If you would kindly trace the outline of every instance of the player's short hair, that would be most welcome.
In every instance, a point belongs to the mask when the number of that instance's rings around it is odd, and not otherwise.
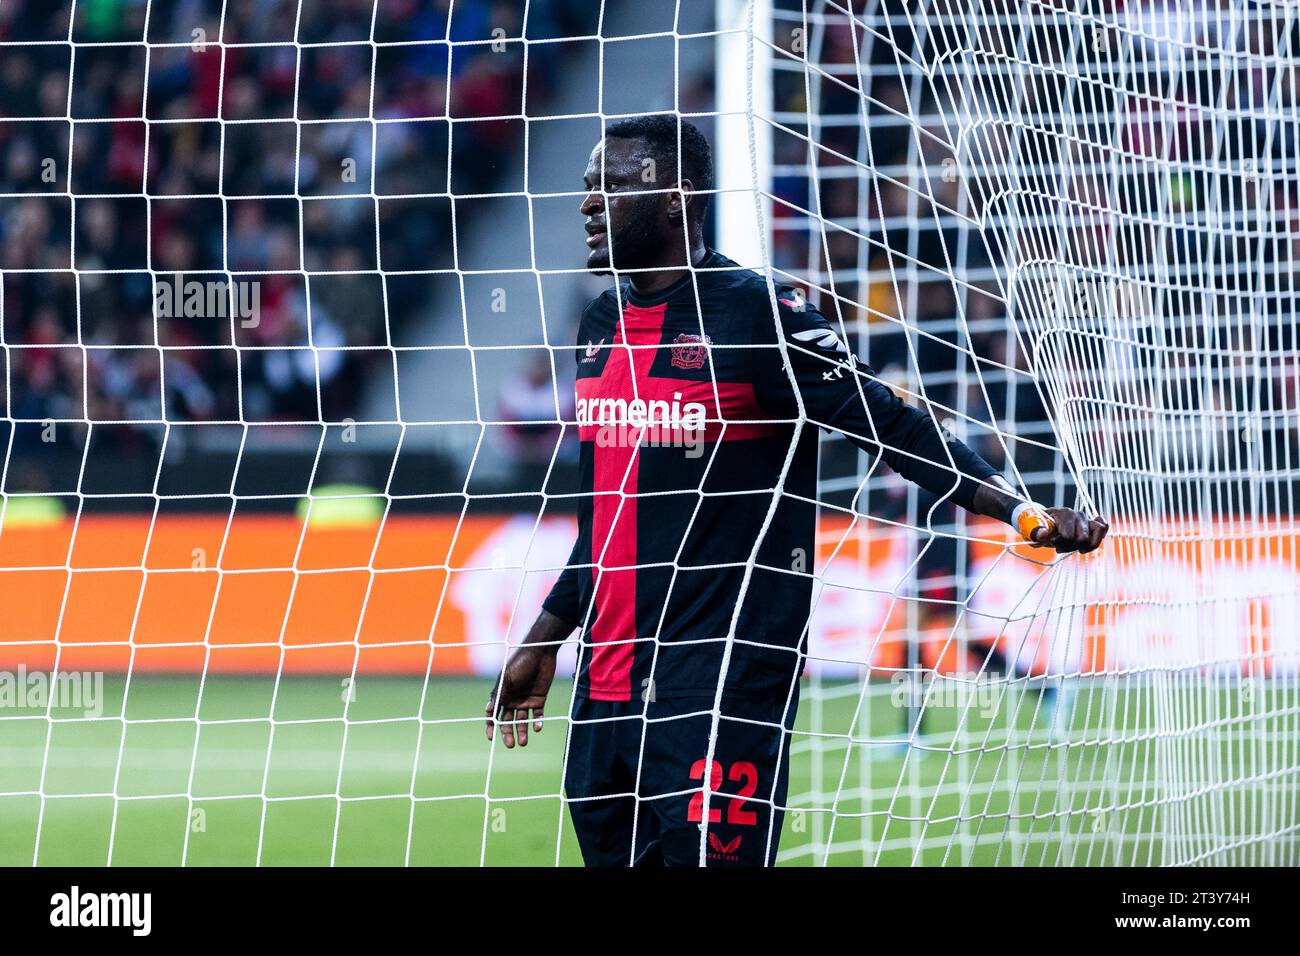
[[[710,191],[713,187],[713,163],[709,142],[696,126],[673,113],[661,113],[623,119],[608,125],[605,136],[623,139],[639,139],[647,143],[660,167],[672,170],[675,174],[679,167],[678,147],[680,130],[680,168],[682,177],[691,181],[698,194],[691,200],[696,222],[702,221],[709,205]]]

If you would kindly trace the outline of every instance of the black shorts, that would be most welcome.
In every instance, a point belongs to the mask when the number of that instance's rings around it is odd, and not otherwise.
[[[641,700],[610,702],[575,696],[565,769],[565,791],[584,862],[589,866],[699,866],[704,779],[714,699],[687,698],[645,702]],[[798,696],[792,693],[790,702],[723,700],[712,769],[708,828],[704,835],[707,866],[771,866],[776,856],[787,792],[790,737]]]

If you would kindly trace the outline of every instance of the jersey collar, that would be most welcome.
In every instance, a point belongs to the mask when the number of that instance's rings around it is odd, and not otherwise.
[[[693,271],[688,271],[684,277],[666,288],[651,296],[644,296],[636,293],[629,282],[624,283],[623,296],[624,303],[640,307],[650,307],[662,304],[666,302],[679,292],[691,285],[695,276]],[[705,255],[695,269],[710,267],[714,264],[716,253],[710,249],[706,249]]]

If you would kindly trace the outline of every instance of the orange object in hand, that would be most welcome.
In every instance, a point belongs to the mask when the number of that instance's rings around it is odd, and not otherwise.
[[[1013,522],[1018,532],[1024,540],[1036,544],[1040,543],[1035,538],[1035,533],[1042,529],[1046,529],[1046,533],[1041,537],[1048,538],[1055,529],[1055,521],[1045,509],[1036,504],[1022,504],[1016,508],[1013,517]]]

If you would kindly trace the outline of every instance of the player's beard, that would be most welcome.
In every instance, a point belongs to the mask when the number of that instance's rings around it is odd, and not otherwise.
[[[661,251],[662,241],[652,228],[658,214],[657,196],[647,196],[628,201],[630,197],[621,202],[616,216],[606,212],[607,232],[605,242],[591,251],[587,263],[587,268],[603,275],[616,269],[621,271],[648,268],[654,265]]]

